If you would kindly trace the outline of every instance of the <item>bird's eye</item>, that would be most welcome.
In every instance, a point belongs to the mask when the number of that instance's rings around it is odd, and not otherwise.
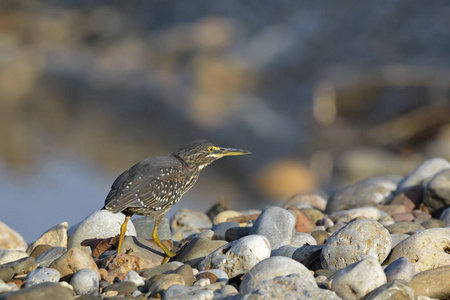
[[[214,148],[212,146],[208,148],[208,150],[211,154],[213,152]]]

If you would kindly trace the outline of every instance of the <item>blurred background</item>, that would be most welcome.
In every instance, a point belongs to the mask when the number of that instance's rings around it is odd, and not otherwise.
[[[204,211],[222,199],[229,200],[232,209],[261,208],[269,204],[279,205],[295,193],[318,192],[325,196],[337,188],[367,177],[389,174],[405,174],[426,158],[439,156],[450,159],[450,104],[450,5],[444,1],[334,1],[236,1],[183,1],[113,1],[53,0],[45,1],[1,0],[0,9],[0,219],[31,242],[52,226],[67,220],[71,226],[102,206],[112,183],[121,172],[144,158],[169,153],[193,139],[207,138],[222,146],[249,149],[254,155],[222,159],[203,171],[197,184],[169,214],[185,207]]]

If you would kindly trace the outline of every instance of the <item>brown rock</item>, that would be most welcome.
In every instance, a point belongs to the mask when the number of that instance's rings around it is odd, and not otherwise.
[[[177,284],[186,285],[182,276],[178,274],[165,274],[163,275],[162,275],[151,284],[149,288],[149,292],[151,293],[151,297],[157,297],[157,294],[158,295],[162,296],[167,289],[171,286],[175,284]]]
[[[426,296],[435,299],[448,299],[450,296],[450,266],[448,265],[442,267],[425,271],[418,274],[413,277],[409,284],[413,288],[416,299],[419,296]]]
[[[429,220],[432,218],[431,214],[428,212],[423,211],[418,209],[417,209],[413,211],[413,215],[417,218]]]
[[[300,208],[300,209],[315,225],[320,219],[321,221],[324,217],[324,214],[320,211],[318,209],[310,208]]]
[[[406,213],[407,211],[405,205],[391,204],[387,205],[377,205],[376,207],[381,210],[385,212],[390,216],[394,215],[392,214],[402,213]]]
[[[421,224],[425,229],[434,228],[440,228],[445,227],[447,226],[447,222],[441,220],[435,219],[430,219],[432,220],[427,220],[421,223]]]
[[[148,266],[144,259],[137,256],[123,253],[121,253],[109,257],[103,262],[102,266],[108,270],[108,274],[104,279],[112,283],[116,277],[121,281],[130,271],[148,268]]]
[[[300,232],[309,233],[313,231],[315,227],[315,223],[310,219],[309,220],[308,216],[295,206],[292,206],[288,209],[294,212],[296,216],[296,221],[295,228],[297,232]]]
[[[416,206],[417,208],[423,200],[423,188],[420,186],[412,186],[401,193],[395,196],[389,203],[390,204],[404,205],[406,210],[406,212],[412,212]]]
[[[229,222],[228,219],[229,218],[242,216],[243,214],[239,212],[231,210],[225,210],[227,211],[223,211],[216,215],[214,219],[213,220],[213,224],[216,225],[221,224],[219,223]]]
[[[27,253],[31,253],[37,245],[43,245],[41,244],[49,245],[53,247],[63,247],[67,248],[68,236],[67,238],[68,222],[63,222],[53,227],[48,230],[43,234],[34,242],[27,248]]]
[[[17,250],[26,250],[27,246],[27,244],[21,235],[4,223],[0,221],[0,249]]]
[[[211,284],[219,281],[219,279],[214,273],[206,271],[204,271],[200,273],[196,276],[197,281],[204,278],[209,279],[209,280]]]
[[[396,234],[409,232],[411,231],[424,229],[421,225],[416,223],[405,221],[401,221],[399,222],[398,222],[388,226],[387,227],[386,229],[392,234]]]
[[[326,231],[322,230],[316,230],[318,231],[313,231],[311,234],[312,237],[316,240],[317,244],[317,245],[321,245],[325,244],[326,240],[332,235]]]
[[[181,266],[178,269],[173,272],[173,274],[178,274],[182,276],[186,286],[192,286],[195,280],[195,277],[194,277],[192,268],[189,265],[185,264]]]
[[[100,281],[100,274],[97,266],[95,262],[91,256],[82,250],[78,248],[70,248],[67,252],[57,259],[51,263],[49,267],[55,269],[59,271],[62,277],[73,274],[79,270],[86,268],[95,271]]]
[[[31,253],[30,256],[36,258],[44,252],[51,248],[52,248],[52,246],[44,244],[40,245],[37,245]]]
[[[397,213],[392,215],[392,219],[396,222],[405,221],[412,222],[414,219],[414,215],[410,213]]]

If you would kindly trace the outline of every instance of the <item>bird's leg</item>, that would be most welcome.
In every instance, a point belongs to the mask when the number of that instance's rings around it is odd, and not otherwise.
[[[117,249],[117,253],[120,253],[121,251],[122,246],[125,236],[125,234],[127,230],[127,223],[131,217],[131,215],[126,215],[123,224],[121,226],[119,241],[118,247]]]
[[[165,257],[162,263],[163,264],[167,262],[170,258],[175,256],[176,254],[175,252],[171,252],[160,240],[158,234],[159,226],[162,220],[163,216],[164,215],[160,215],[155,218],[155,222],[154,229],[152,235],[153,240],[157,243],[160,248],[164,251],[165,255]]]

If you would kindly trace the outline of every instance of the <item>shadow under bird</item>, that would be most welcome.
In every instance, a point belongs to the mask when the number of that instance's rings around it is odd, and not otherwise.
[[[117,253],[120,253],[127,228],[127,223],[133,214],[153,217],[156,221],[152,235],[154,240],[165,253],[164,264],[170,258],[177,254],[170,251],[160,240],[158,236],[159,226],[164,215],[173,205],[180,201],[181,197],[195,184],[201,170],[216,160],[225,156],[244,155],[252,153],[243,149],[224,148],[206,140],[197,140],[168,155],[148,158],[136,164],[124,172],[115,180],[107,197],[103,208],[114,213],[122,212],[126,216],[121,228]]]

